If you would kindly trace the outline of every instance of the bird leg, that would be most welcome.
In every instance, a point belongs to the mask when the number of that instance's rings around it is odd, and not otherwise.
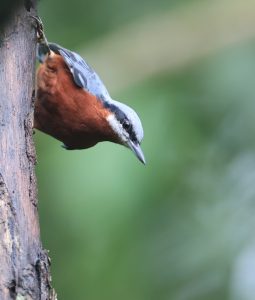
[[[36,22],[37,39],[38,44],[44,44],[48,49],[48,53],[50,53],[50,50],[47,39],[46,38],[44,31],[44,27],[41,19],[39,16],[35,16],[37,17],[31,15],[30,17],[34,19]]]
[[[37,39],[38,47],[37,56],[38,58],[41,63],[45,61],[46,57],[51,53],[48,42],[45,35],[44,30],[43,24],[41,19],[37,15],[36,17],[31,15],[30,17],[34,19],[36,22]]]

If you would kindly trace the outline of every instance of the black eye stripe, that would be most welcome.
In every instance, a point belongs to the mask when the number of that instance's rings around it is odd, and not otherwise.
[[[105,102],[103,103],[105,108],[109,109],[112,113],[114,113],[118,121],[122,124],[124,119],[126,119],[126,115],[116,106],[113,104],[107,103],[109,102]]]
[[[122,124],[122,127],[126,130],[128,131],[129,130],[131,126],[130,122],[126,119],[125,118]]]
[[[129,136],[132,141],[137,143],[138,142],[136,136],[135,132],[134,132],[132,124],[129,121],[127,117],[123,111],[118,108],[118,107],[113,104],[107,103],[109,102],[104,102],[104,107],[108,109],[113,113],[114,113],[116,118],[122,125],[124,129],[128,132]],[[127,125],[125,125],[125,122],[127,122]]]

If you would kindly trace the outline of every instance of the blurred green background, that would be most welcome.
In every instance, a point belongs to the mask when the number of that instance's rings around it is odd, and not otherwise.
[[[40,0],[39,13],[44,22],[48,39],[80,53],[97,70],[113,97],[128,104],[137,110],[143,122],[145,134],[143,148],[148,163],[145,167],[125,148],[114,144],[102,143],[91,149],[80,151],[65,151],[56,140],[37,131],[35,137],[38,159],[37,169],[39,190],[41,231],[44,247],[51,251],[53,280],[59,299],[92,300],[110,299],[115,300],[255,300],[255,139],[254,113],[255,107],[255,6],[254,0],[205,0],[201,1],[131,0],[88,1]]]

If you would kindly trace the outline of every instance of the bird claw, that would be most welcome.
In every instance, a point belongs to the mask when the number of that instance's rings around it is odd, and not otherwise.
[[[45,45],[47,49],[47,52],[50,53],[50,49],[44,32],[44,28],[43,23],[40,17],[39,16],[35,16],[31,15],[28,17],[30,17],[36,21],[37,40],[38,43],[41,44]]]
[[[37,38],[39,43],[43,41],[44,39],[45,41],[44,29],[42,21],[40,17],[39,16],[35,16],[31,15],[28,17],[30,17],[36,21],[36,22]]]

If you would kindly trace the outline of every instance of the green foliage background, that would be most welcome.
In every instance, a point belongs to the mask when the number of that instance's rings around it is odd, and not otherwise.
[[[255,242],[254,237],[255,213],[254,190],[255,172],[254,142],[255,130],[254,122],[255,94],[255,38],[228,47],[176,70],[163,71],[124,89],[116,91],[113,96],[135,108],[143,121],[145,135],[143,147],[147,162],[145,167],[136,160],[131,152],[120,146],[108,143],[99,144],[94,148],[82,151],[64,151],[56,140],[37,131],[35,137],[38,156],[37,170],[39,189],[41,230],[44,246],[50,250],[54,286],[60,299],[91,300],[107,299],[116,300],[212,300],[216,299],[251,300],[255,294]],[[40,15],[44,21],[48,39],[76,51],[90,45],[111,33],[134,22],[141,22],[145,18],[186,5],[192,1],[114,0],[105,1],[77,0],[70,1],[56,0],[44,0],[39,3]]]

